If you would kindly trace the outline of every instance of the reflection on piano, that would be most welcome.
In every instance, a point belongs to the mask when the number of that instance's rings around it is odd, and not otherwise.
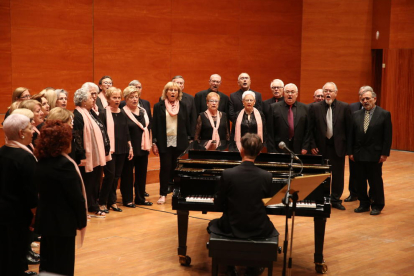
[[[241,157],[238,151],[229,150],[225,141],[222,141],[216,149],[212,150],[211,143],[199,142],[194,142],[178,159],[174,180],[174,189],[172,203],[173,210],[177,210],[178,232],[179,245],[178,250],[179,260],[182,265],[187,265],[191,264],[191,258],[186,255],[187,248],[186,244],[187,239],[189,211],[201,211],[204,215],[208,212],[222,212],[215,204],[213,199],[217,191],[222,171],[241,164]],[[331,208],[330,203],[330,176],[302,201],[298,202],[295,216],[314,217],[315,252],[314,256],[315,268],[317,272],[324,273],[327,269],[323,256],[323,248],[325,232],[326,219],[330,217]],[[272,195],[276,193],[287,184],[289,172],[290,154],[266,153],[266,149],[263,149],[261,154],[255,159],[255,165],[272,173],[273,177]],[[298,155],[303,163],[303,169],[301,173],[301,164],[293,162],[293,169],[292,178],[300,176],[326,173],[330,173],[330,166],[325,164],[322,156],[304,155]],[[281,203],[266,207],[268,215],[286,215],[285,205]],[[204,149],[207,143],[209,150]]]

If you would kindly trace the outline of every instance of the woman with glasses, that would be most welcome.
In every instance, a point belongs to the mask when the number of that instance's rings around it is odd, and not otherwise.
[[[215,147],[218,147],[220,141],[225,140],[229,141],[230,137],[228,125],[227,114],[223,112],[218,111],[220,100],[220,96],[215,92],[210,92],[206,98],[207,106],[207,110],[200,113],[198,117],[197,122],[194,140],[199,141],[210,141],[204,146],[208,149],[211,144],[215,144]]]
[[[13,110],[9,110],[12,106],[9,106],[7,111],[5,115],[5,119],[9,116],[14,109],[18,108],[18,105],[23,101],[31,98],[30,92],[29,89],[28,89],[24,87],[19,87],[15,89],[12,94],[12,99]]]
[[[257,134],[261,138],[263,143],[265,144],[267,139],[266,121],[263,113],[254,107],[256,102],[255,97],[255,93],[252,91],[245,91],[242,95],[242,102],[244,107],[236,116],[236,120],[232,128],[231,140],[234,147],[235,145],[240,152],[241,146],[241,138],[247,133],[253,133]]]
[[[96,107],[94,108],[98,108],[99,112],[103,111],[108,105],[108,102],[105,95],[107,89],[111,87],[112,87],[113,83],[112,78],[109,76],[103,76],[99,81],[99,88],[98,97],[96,100]]]

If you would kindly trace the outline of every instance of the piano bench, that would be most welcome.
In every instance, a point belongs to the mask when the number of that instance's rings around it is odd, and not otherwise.
[[[218,266],[221,265],[243,266],[252,267],[268,267],[268,275],[271,276],[273,268],[273,262],[277,260],[277,255],[280,250],[278,244],[278,236],[265,239],[251,239],[247,240],[227,237],[222,236],[211,233],[208,245],[209,253],[209,257],[212,257],[212,275],[214,276],[218,275]]]

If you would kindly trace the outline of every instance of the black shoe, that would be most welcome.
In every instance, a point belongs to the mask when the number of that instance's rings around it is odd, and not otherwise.
[[[359,197],[350,195],[343,201],[346,202],[352,202],[358,200],[358,198]]]
[[[365,212],[369,212],[370,210],[370,208],[369,207],[365,207],[359,206],[358,208],[354,209],[354,212],[359,213]]]
[[[129,203],[123,206],[126,206],[124,207],[132,208],[136,208],[136,205],[133,203]]]
[[[381,212],[381,210],[376,209],[372,209],[370,213],[370,215],[379,215]]]
[[[149,197],[149,195],[146,191],[144,194],[145,197]]]
[[[28,251],[30,252],[28,252],[31,257],[35,259],[40,259],[40,254],[37,253],[31,250]]]
[[[341,210],[346,210],[346,208],[339,202],[335,202],[337,203],[332,203],[332,208],[335,208]]]
[[[32,271],[25,271],[24,274],[27,275],[38,275],[36,272]]]
[[[26,256],[27,262],[29,265],[37,264],[40,264],[40,259],[36,258],[31,257],[33,256],[28,255]]]
[[[123,210],[118,207],[109,206],[108,209],[112,209],[114,211],[119,212],[123,212],[121,211]]]
[[[145,201],[147,202],[140,203],[136,203],[136,205],[140,205],[151,206],[154,204],[151,202]]]

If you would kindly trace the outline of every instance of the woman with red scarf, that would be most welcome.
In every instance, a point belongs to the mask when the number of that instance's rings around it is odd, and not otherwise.
[[[168,184],[172,183],[174,170],[176,166],[177,159],[184,150],[188,147],[191,137],[189,116],[185,104],[181,102],[182,96],[182,91],[179,85],[173,82],[168,82],[165,86],[162,92],[161,101],[154,105],[153,118],[153,142],[152,149],[154,154],[160,157],[160,172],[159,176],[160,182],[160,197],[157,203],[164,205],[168,191]]]

